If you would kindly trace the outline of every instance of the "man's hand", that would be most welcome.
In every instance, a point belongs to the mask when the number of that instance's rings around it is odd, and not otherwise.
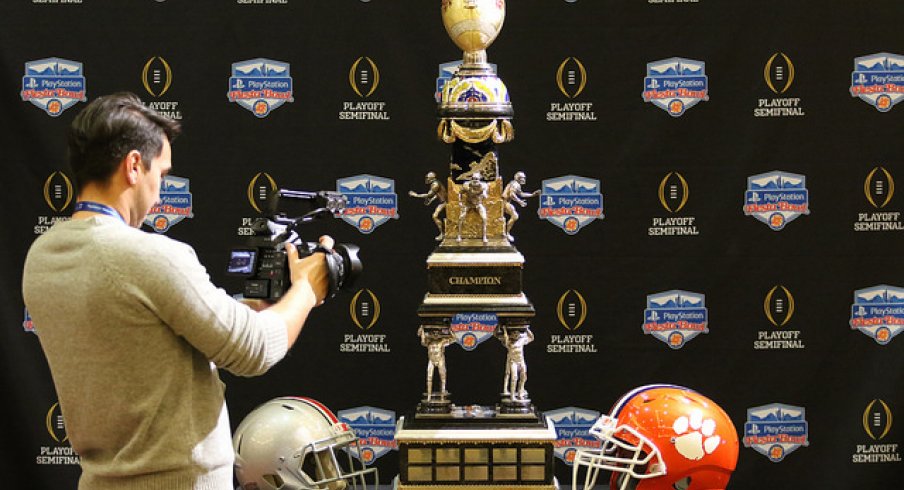
[[[297,248],[292,243],[287,243],[286,247],[292,287],[298,285],[304,287],[305,283],[309,287],[315,296],[318,304],[322,304],[329,292],[329,279],[326,259],[323,253],[316,253],[300,259]],[[331,251],[335,241],[330,236],[322,236],[319,241],[321,246]]]

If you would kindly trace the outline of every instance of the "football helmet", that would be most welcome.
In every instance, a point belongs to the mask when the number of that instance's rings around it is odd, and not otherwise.
[[[602,443],[598,449],[577,449],[573,466],[573,488],[593,489],[601,470],[612,471],[609,486],[612,490],[724,490],[736,466],[739,448],[737,432],[729,416],[713,401],[694,391],[679,385],[644,385],[629,391],[616,402],[608,415],[601,415],[589,432]]]
[[[357,437],[347,424],[343,423],[325,406],[313,399],[296,397],[279,397],[260,405],[247,415],[237,428],[233,436],[233,445],[235,453],[235,473],[242,490],[335,490],[377,488],[378,477],[376,468],[367,469],[359,457]]]

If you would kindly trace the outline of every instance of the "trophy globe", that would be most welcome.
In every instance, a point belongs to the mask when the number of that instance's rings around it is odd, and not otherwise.
[[[464,51],[464,65],[471,65],[486,64],[486,48],[495,40],[501,29],[505,18],[505,0],[442,0],[442,17],[445,29],[456,45]]]

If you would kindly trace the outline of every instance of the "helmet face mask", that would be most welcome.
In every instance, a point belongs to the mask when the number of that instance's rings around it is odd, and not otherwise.
[[[595,485],[601,471],[611,471],[610,486],[611,490],[671,490],[724,489],[736,465],[738,450],[737,432],[731,420],[720,407],[707,398],[686,388],[672,385],[648,385],[631,390],[619,400],[608,415],[602,415],[588,432],[600,441],[600,449],[578,449],[575,455],[573,470],[573,488],[591,489]]]
[[[378,484],[377,468],[368,469],[359,457],[357,438],[348,426],[340,421],[323,405],[311,399],[285,397],[270,400],[249,413],[236,430],[233,438],[236,476],[242,490],[335,490],[376,488]]]

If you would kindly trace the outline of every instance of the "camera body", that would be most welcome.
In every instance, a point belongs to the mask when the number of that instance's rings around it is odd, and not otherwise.
[[[334,215],[342,211],[346,205],[345,195],[330,191],[312,192],[280,189],[269,196],[270,217],[256,219],[251,226],[254,233],[244,246],[232,248],[226,271],[228,275],[244,277],[242,294],[246,298],[261,299],[273,302],[278,301],[291,286],[291,276],[288,264],[288,257],[285,247],[286,243],[293,243],[301,258],[317,253],[324,253],[328,270],[329,286],[328,298],[335,296],[340,290],[349,288],[364,268],[358,258],[359,247],[352,244],[337,244],[331,249],[325,249],[319,243],[303,241],[299,233],[299,226],[326,215]],[[299,217],[287,217],[285,212],[279,211],[281,202],[287,198],[298,201],[308,210]]]

